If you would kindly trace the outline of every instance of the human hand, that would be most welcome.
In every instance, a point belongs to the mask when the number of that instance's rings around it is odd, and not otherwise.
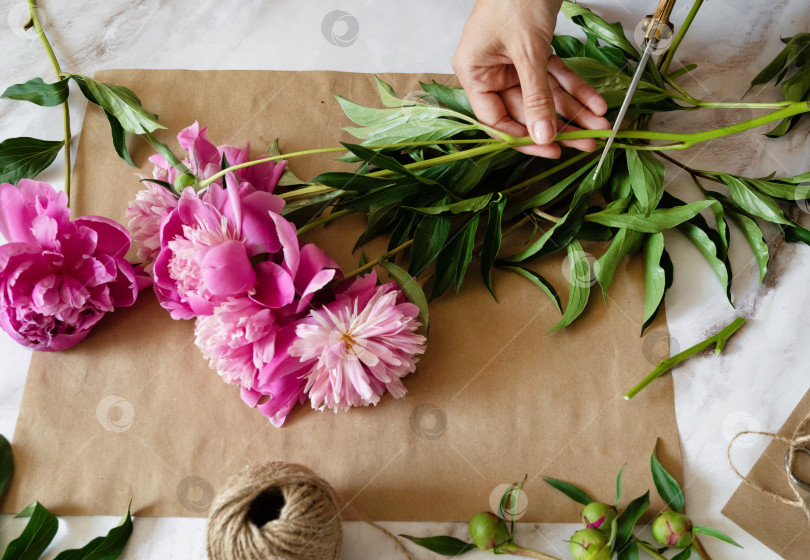
[[[560,144],[553,141],[558,131],[577,130],[575,126],[561,122],[557,115],[584,128],[593,129],[609,129],[611,124],[603,117],[607,109],[604,99],[579,76],[567,67],[560,58],[553,54],[551,43],[561,0],[477,0],[453,58],[453,67],[477,117],[484,124],[517,137],[531,136],[536,145],[519,148],[523,152],[547,158],[560,157]],[[562,141],[565,145],[590,152],[597,146],[594,139]]]

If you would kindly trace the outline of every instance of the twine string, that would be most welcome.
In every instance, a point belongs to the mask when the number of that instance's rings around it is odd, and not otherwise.
[[[341,554],[342,540],[341,511],[349,509],[360,519],[390,538],[408,560],[413,560],[406,548],[391,532],[355,511],[339,497],[331,485],[304,466],[281,462],[270,462],[250,467],[229,479],[217,496],[211,507],[207,537],[207,549],[210,560],[337,560]],[[274,494],[284,502],[276,516],[262,524],[254,518],[253,503],[270,493]]]
[[[743,431],[735,435],[729,443],[727,450],[727,460],[734,473],[746,484],[755,490],[789,506],[801,509],[810,524],[810,495],[804,495],[797,484],[790,476],[794,467],[797,447],[810,445],[810,434],[802,434],[804,426],[810,422],[810,412],[798,424],[791,437],[786,437],[773,432],[751,431]],[[785,475],[795,499],[790,499],[766,489],[757,483],[749,480],[747,476],[741,474],[734,464],[731,457],[731,450],[735,441],[740,437],[749,434],[766,436],[789,445],[787,464]]]

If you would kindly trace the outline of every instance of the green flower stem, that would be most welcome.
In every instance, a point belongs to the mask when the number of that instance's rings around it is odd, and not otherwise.
[[[725,127],[694,133],[680,133],[634,130],[622,130],[617,134],[617,138],[647,140],[670,141],[676,143],[662,146],[632,146],[636,149],[644,149],[649,148],[653,150],[684,149],[701,142],[730,135],[788,117],[810,111],[810,104],[803,102],[792,102],[780,109],[762,116]],[[579,130],[561,133],[556,137],[556,141],[585,138],[607,138],[611,131],[607,130]]]
[[[768,103],[755,103],[733,102],[707,102],[696,100],[695,106],[701,108],[740,108],[763,109],[781,109],[790,106],[792,102],[788,101]]]
[[[286,201],[295,200],[301,198],[307,198],[311,196],[315,196],[328,193],[337,189],[319,184],[308,184],[308,186],[283,193],[279,196]]]
[[[519,546],[511,542],[508,542],[495,548],[495,553],[498,554],[513,554],[512,555],[540,560],[560,560],[559,558],[537,551]]]
[[[70,201],[71,158],[70,149],[71,132],[70,125],[70,117],[68,100],[66,99],[62,104],[63,111],[64,133],[65,167],[65,185],[64,189],[69,205]],[[37,15],[35,0],[28,0],[30,19],[34,26],[42,42],[56,74],[58,79],[62,79],[63,75],[61,68],[42,27]]]
[[[303,226],[297,230],[297,235],[301,235],[319,226],[330,222],[340,217],[348,214],[352,212],[351,210],[345,209],[339,211],[333,212],[310,223]]]
[[[393,256],[401,252],[414,243],[412,238],[401,245],[360,267],[344,275],[343,280],[357,276],[379,264],[381,258],[385,258]]]
[[[405,168],[412,171],[431,167],[460,160],[500,151],[516,146],[534,144],[528,136],[526,141],[520,139],[515,143],[509,143],[502,141],[498,141],[462,151],[404,165]],[[388,170],[381,170],[365,175],[369,177],[387,177],[396,173]]]
[[[667,74],[670,66],[674,58],[675,53],[696,16],[704,0],[695,0],[684,22],[681,26],[674,38],[660,65],[660,72],[665,75]]]
[[[664,556],[657,552],[657,550],[649,545],[643,541],[634,536],[633,538],[639,547],[650,555],[658,560],[668,560]]]
[[[715,354],[720,354],[723,350],[726,343],[729,338],[747,322],[744,318],[738,317],[718,333],[687,349],[674,356],[666,359],[660,362],[651,373],[624,395],[623,399],[628,400],[637,394],[653,381],[680,363],[711,346],[716,345],[715,350]]]
[[[285,160],[295,157],[347,151],[346,147],[340,147],[322,148],[307,150],[263,158],[234,165],[213,175],[200,183],[200,189],[204,188],[225,175],[228,171],[232,171],[252,166],[261,163]],[[443,144],[488,144],[509,145],[509,143],[502,139],[494,138],[492,139],[479,139],[428,141],[410,142],[363,146],[370,149],[386,149],[428,146]]]
[[[560,221],[561,218],[551,215],[543,211],[539,208],[535,208],[531,211],[539,217],[544,219],[555,223]]]
[[[589,156],[593,155],[593,152],[582,152],[559,164],[519,183],[501,191],[503,194],[507,194],[521,190],[554,174],[576,163]]]

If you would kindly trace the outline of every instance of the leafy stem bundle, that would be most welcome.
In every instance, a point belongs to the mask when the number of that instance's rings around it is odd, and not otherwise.
[[[622,258],[640,251],[645,259],[645,300],[642,331],[652,323],[673,280],[673,265],[664,245],[663,231],[678,230],[703,254],[730,301],[732,274],[729,257],[730,223],[739,228],[753,251],[762,281],[770,254],[760,226],[763,221],[777,225],[788,241],[810,243],[810,232],[791,219],[785,209],[793,201],[810,198],[810,173],[780,179],[743,177],[718,171],[692,170],[667,154],[696,144],[773,123],[793,123],[809,111],[810,88],[783,87],[785,102],[761,103],[700,101],[676,82],[696,65],[669,72],[674,53],[703,2],[696,2],[668,53],[645,69],[630,108],[628,126],[620,132],[599,176],[591,176],[597,154],[566,153],[561,161],[550,163],[521,154],[515,148],[532,143],[529,138],[515,138],[493,130],[477,121],[462,90],[436,83],[422,84],[423,91],[416,98],[400,99],[388,84],[376,79],[382,108],[366,107],[336,96],[343,110],[356,126],[346,128],[360,143],[343,145],[348,152],[339,160],[360,164],[355,172],[325,172],[283,195],[288,201],[287,216],[304,225],[302,232],[352,212],[368,214],[368,225],[354,249],[377,236],[387,236],[389,252],[407,244],[408,272],[417,277],[429,268],[431,300],[453,287],[458,291],[475,258],[487,288],[494,294],[493,271],[499,269],[519,274],[539,287],[562,310],[556,288],[533,268],[535,260],[564,250],[571,266],[567,304],[554,330],[567,326],[586,309],[593,276],[606,295]],[[561,11],[583,29],[587,40],[557,35],[552,42],[556,54],[603,95],[613,116],[625,93],[641,55],[617,23],[609,24],[585,7],[566,1]],[[766,110],[765,114],[728,126],[692,133],[649,130],[650,117],[659,112],[743,108]],[[786,49],[751,84],[783,79],[795,65],[799,70],[790,83],[801,81],[808,70],[805,35],[786,40]],[[665,191],[665,160],[687,169],[695,181],[699,199],[688,204]],[[503,241],[506,234],[533,225],[534,232],[522,248],[508,250]],[[584,130],[560,133],[556,139],[596,138],[600,147],[611,131]],[[587,241],[610,242],[602,255],[590,266],[581,243]],[[338,150],[340,147],[267,157],[267,161]],[[723,192],[706,189],[706,181],[723,185]],[[215,176],[197,184],[200,189],[219,177]],[[328,215],[317,218],[328,207]]]

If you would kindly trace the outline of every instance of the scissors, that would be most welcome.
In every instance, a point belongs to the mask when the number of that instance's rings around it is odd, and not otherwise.
[[[631,102],[632,98],[653,51],[661,40],[672,33],[673,27],[669,20],[676,0],[660,0],[654,14],[645,18],[644,26],[646,46],[615,121],[612,131],[607,141],[593,176],[596,178],[607,154],[621,126],[623,120]]]
[[[801,479],[791,470],[789,461],[790,453],[790,448],[785,455],[785,468],[790,478],[790,480],[800,488],[806,491],[810,491],[810,482]],[[794,445],[794,458],[796,453],[803,453],[810,456],[810,448],[802,445]]]

